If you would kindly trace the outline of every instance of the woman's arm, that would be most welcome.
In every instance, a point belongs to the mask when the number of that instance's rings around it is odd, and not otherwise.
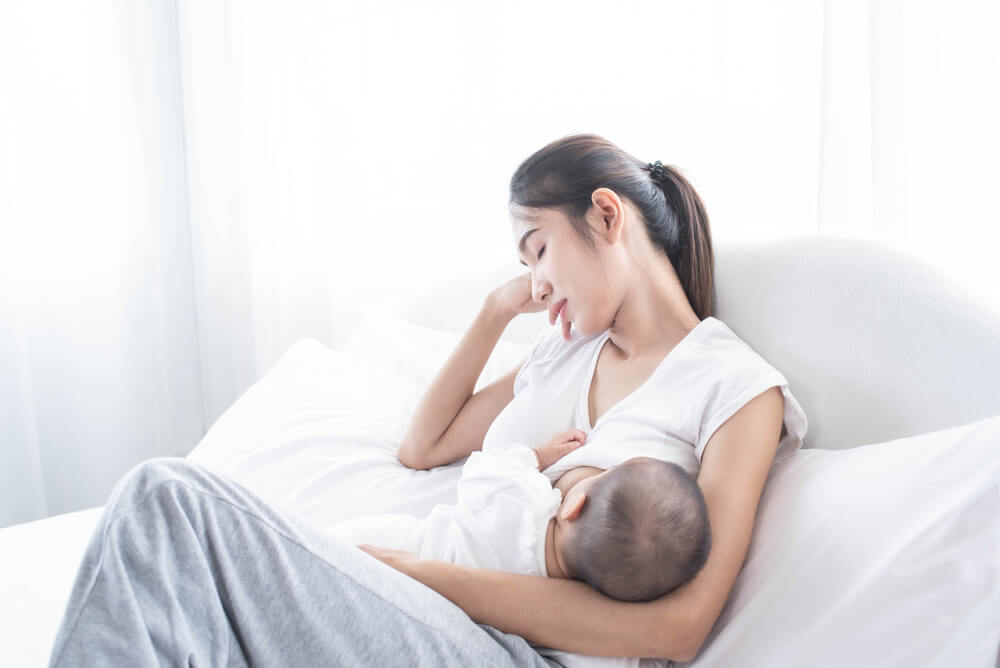
[[[580,581],[520,575],[463,567],[440,561],[420,560],[401,552],[369,547],[365,551],[429,586],[462,608],[474,620],[520,636],[531,642],[571,652],[602,656],[642,656],[684,661],[693,660],[721,612],[745,559],[762,490],[776,451],[782,425],[784,398],[779,388],[774,387],[752,399],[720,427],[706,444],[698,479],[709,510],[713,543],[706,565],[693,580],[661,598],[646,603],[627,603],[608,598]]]
[[[695,658],[719,617],[745,561],[754,527],[757,509],[780,439],[784,413],[784,397],[779,387],[771,387],[749,401],[720,427],[706,444],[697,481],[707,503],[713,542],[708,560],[696,577],[668,597],[677,597],[664,603],[690,607],[693,613],[688,660]]]
[[[483,438],[494,418],[513,397],[513,378],[520,366],[473,396],[476,383],[497,342],[514,315],[500,306],[492,292],[456,349],[428,387],[415,410],[398,449],[397,458],[408,467],[425,469],[453,462],[482,447]]]
[[[674,608],[658,612],[653,608],[657,602],[627,603],[609,598],[579,580],[540,577],[464,567],[441,561],[411,559],[409,565],[383,559],[388,563],[434,589],[460,607],[476,622],[491,625],[505,632],[519,635],[530,642],[567,651],[598,656],[640,656],[682,659],[691,641],[688,635],[690,622],[685,611]],[[385,551],[370,547],[370,553],[381,559]]]

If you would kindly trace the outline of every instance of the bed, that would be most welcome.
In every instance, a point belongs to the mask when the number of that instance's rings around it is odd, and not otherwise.
[[[725,609],[692,666],[1000,666],[1000,336],[1000,312],[976,303],[926,264],[872,242],[827,236],[805,236],[780,240],[716,242],[716,315],[783,373],[810,420],[803,451],[773,466],[760,503],[750,551]],[[427,471],[407,470],[394,455],[411,410],[468,325],[487,292],[517,271],[507,264],[477,276],[456,276],[395,313],[368,310],[343,348],[335,350],[310,337],[297,342],[213,424],[188,457],[236,479],[267,500],[320,526],[380,512],[428,513],[435,504],[455,502],[455,484],[463,460]],[[44,666],[86,541],[103,508],[98,507],[0,529],[0,666]],[[518,317],[502,336],[477,383],[477,390],[519,363],[546,321],[544,313]]]

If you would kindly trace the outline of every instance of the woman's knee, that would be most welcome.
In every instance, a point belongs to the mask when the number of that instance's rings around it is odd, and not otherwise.
[[[147,497],[157,488],[171,481],[180,481],[191,480],[200,474],[198,465],[191,461],[180,457],[160,457],[146,460],[136,465],[121,478],[111,496],[109,503],[113,502],[119,504],[123,503],[130,506]]]

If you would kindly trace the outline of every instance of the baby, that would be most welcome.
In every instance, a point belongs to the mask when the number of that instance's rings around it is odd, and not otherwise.
[[[609,597],[630,602],[654,600],[693,578],[706,562],[711,543],[707,507],[696,481],[677,464],[648,457],[634,457],[605,470],[586,466],[570,469],[554,486],[541,471],[581,445],[585,434],[575,428],[555,435],[546,443],[534,449],[516,443],[498,450],[472,452],[464,465],[457,487],[458,504],[435,506],[426,518],[396,513],[353,519],[333,526],[331,532],[353,545],[365,543],[409,551],[420,557],[447,561],[465,566],[525,574],[582,580]]]

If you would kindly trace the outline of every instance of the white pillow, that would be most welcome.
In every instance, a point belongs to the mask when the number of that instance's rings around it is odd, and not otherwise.
[[[345,343],[344,352],[353,358],[377,361],[386,373],[403,378],[420,393],[434,378],[455,350],[465,333],[438,330],[415,324],[376,309],[366,309],[358,327]],[[513,341],[501,338],[494,347],[475,386],[474,392],[507,373],[525,358],[532,344]]]
[[[952,666],[994,668],[1000,646],[1000,424],[999,416],[950,429],[843,450],[804,449],[773,466],[760,502],[748,555],[726,606],[698,656],[687,665],[705,668],[712,666]]]
[[[438,503],[456,503],[456,485],[463,460],[427,471],[417,471],[403,466],[396,457],[400,439],[422,394],[460,341],[463,334],[428,329],[377,311],[369,311],[343,349],[334,351],[311,337],[299,340],[213,424],[188,458],[222,472],[280,508],[301,515],[314,524],[325,528],[342,520],[386,512],[409,512],[423,517]],[[531,344],[500,340],[476,382],[476,391],[509,371],[525,357]]]

